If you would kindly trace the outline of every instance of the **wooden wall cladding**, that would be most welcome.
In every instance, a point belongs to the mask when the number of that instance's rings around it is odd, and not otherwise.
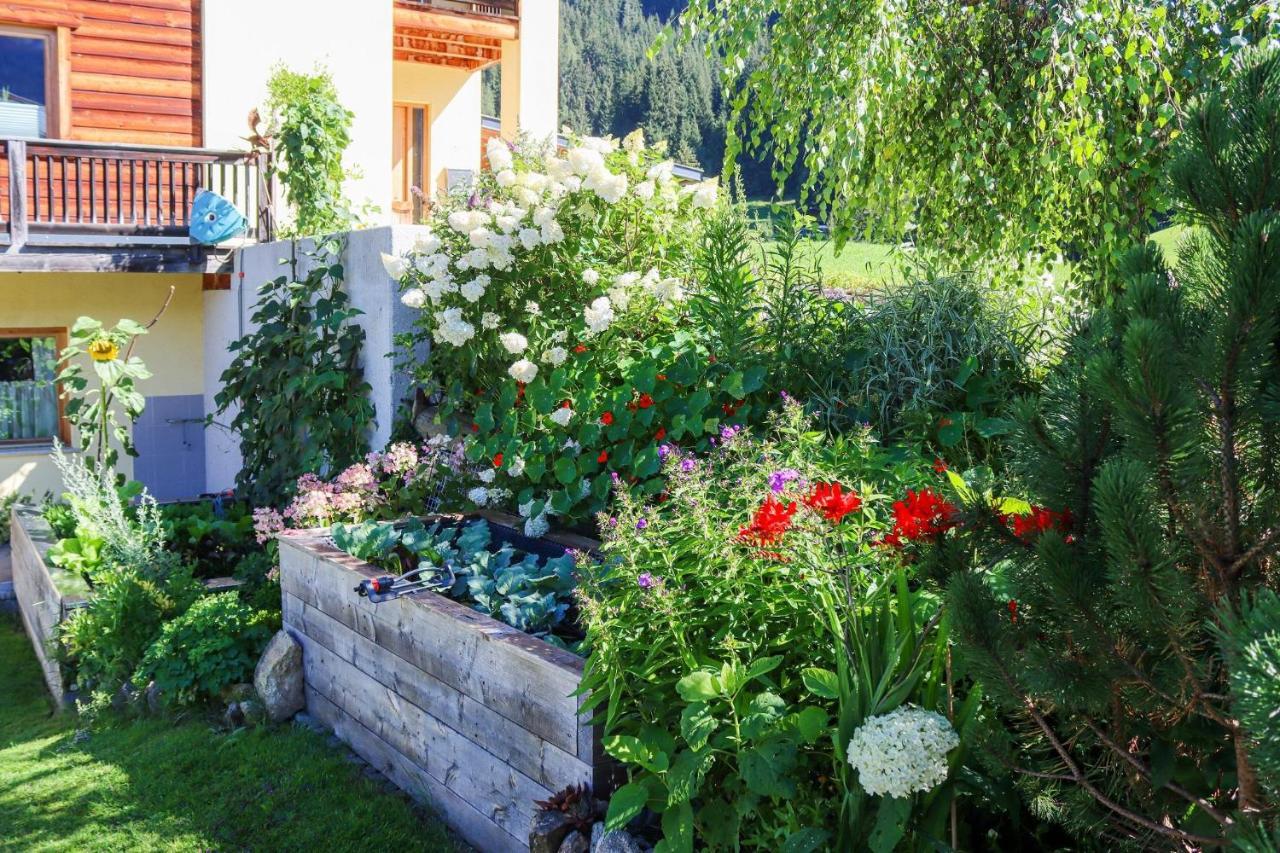
[[[200,0],[0,0],[0,22],[36,27],[65,22],[64,35],[68,43],[59,62],[60,87],[70,96],[69,129],[61,134],[64,138],[97,142],[137,143],[198,147],[202,144]]]

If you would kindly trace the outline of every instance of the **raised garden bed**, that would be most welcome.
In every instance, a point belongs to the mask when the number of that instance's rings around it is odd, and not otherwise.
[[[52,650],[58,626],[71,611],[84,605],[90,593],[88,585],[79,575],[50,564],[46,559],[46,553],[56,542],[55,533],[36,507],[16,506],[12,510],[11,553],[14,589],[23,625],[30,638],[49,690],[60,706],[66,703],[63,674]]]
[[[599,793],[608,789],[610,768],[600,747],[598,734],[579,713],[583,698],[574,696],[583,675],[583,659],[436,593],[424,591],[376,605],[353,592],[360,581],[386,573],[334,547],[325,531],[311,531],[280,537],[281,579],[285,628],[303,644],[308,712],[331,728],[359,754],[410,794],[431,803],[467,841],[484,851],[524,850],[538,801],[569,785],[586,783]],[[490,516],[495,536],[527,550],[591,546],[590,542],[572,537],[531,542]]]

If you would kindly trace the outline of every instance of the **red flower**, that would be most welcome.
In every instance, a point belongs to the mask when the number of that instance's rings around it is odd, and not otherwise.
[[[574,347],[574,352],[577,354],[581,354],[586,352],[588,348],[584,345],[580,344]]]
[[[893,504],[895,523],[892,533],[885,537],[884,542],[899,548],[903,541],[931,541],[958,523],[954,518],[957,508],[927,487],[918,493],[908,489],[906,499]]]
[[[656,375],[656,379],[660,381],[666,381],[667,377],[664,373],[660,373]]]
[[[615,422],[615,418],[612,412],[605,412],[600,419],[601,423],[607,426],[611,425]]]
[[[650,394],[646,393],[640,395],[636,403],[639,408],[644,409],[650,408],[654,405],[654,401]]]
[[[862,501],[859,495],[854,491],[845,492],[841,483],[828,483],[818,482],[804,501],[805,505],[821,514],[827,520],[833,523],[840,523],[846,515],[856,511],[861,507]]]
[[[797,504],[793,501],[785,505],[769,494],[764,502],[755,512],[750,524],[740,530],[738,538],[742,541],[759,546],[771,544],[778,541],[790,527],[792,518],[797,510]]]
[[[1009,600],[1007,605],[1012,623],[1017,625],[1018,619],[1018,603],[1014,599]]]
[[[1066,535],[1071,530],[1073,519],[1069,508],[1060,513],[1037,506],[1032,506],[1029,514],[1013,516],[1011,520],[1014,534],[1021,539],[1031,540],[1052,529]]]
[[[471,430],[474,434],[479,432],[479,428],[478,424],[473,422],[471,425]]]
[[[933,464],[933,470],[939,474],[945,474],[949,469],[947,463],[940,457],[936,457]]]
[[[666,434],[665,427],[660,427],[656,432],[654,437],[656,441],[661,441],[665,438]]]
[[[945,427],[949,426],[953,424],[953,420],[948,417],[944,417],[939,420],[939,427]]]
[[[597,458],[597,463],[603,464],[607,462],[609,455],[607,451],[601,451]]]
[[[565,409],[571,408],[572,404],[571,400],[566,399],[560,404],[560,408]]]
[[[494,468],[501,468],[504,458],[503,454],[500,452],[494,456],[492,461]]]

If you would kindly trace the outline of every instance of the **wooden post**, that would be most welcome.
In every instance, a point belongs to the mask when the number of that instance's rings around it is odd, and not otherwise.
[[[265,152],[258,152],[254,159],[257,171],[257,210],[256,237],[259,242],[270,242],[274,236],[274,208],[271,189],[270,160],[269,154]]]
[[[26,142],[18,140],[7,140],[6,145],[8,164],[8,172],[10,211],[10,220],[9,224],[10,244],[8,251],[12,253],[19,251],[27,241],[28,231],[26,200]]]

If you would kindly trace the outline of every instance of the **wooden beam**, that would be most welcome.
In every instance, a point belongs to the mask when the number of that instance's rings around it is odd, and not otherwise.
[[[412,55],[440,56],[485,61],[499,61],[501,57],[501,48],[475,44],[465,41],[442,40],[423,36],[411,36],[396,34],[394,47],[396,52]]]
[[[517,22],[469,16],[439,11],[432,11],[408,8],[398,5],[394,8],[394,25],[397,30],[404,29],[435,30],[463,35],[479,36],[503,40],[516,40],[519,36],[519,27]]]
[[[28,239],[28,229],[26,195],[26,176],[27,170],[25,141],[9,140],[6,144],[6,154],[8,170],[9,216],[9,246],[7,253],[19,252]]]
[[[38,0],[30,0],[30,2],[0,2],[0,22],[37,27],[78,27],[82,22],[82,17],[70,11],[64,2],[42,2]]]
[[[476,70],[496,64],[497,60],[464,59],[458,58],[396,52],[393,58],[397,61],[419,64],[431,64],[440,66],[460,68],[471,70]]]

